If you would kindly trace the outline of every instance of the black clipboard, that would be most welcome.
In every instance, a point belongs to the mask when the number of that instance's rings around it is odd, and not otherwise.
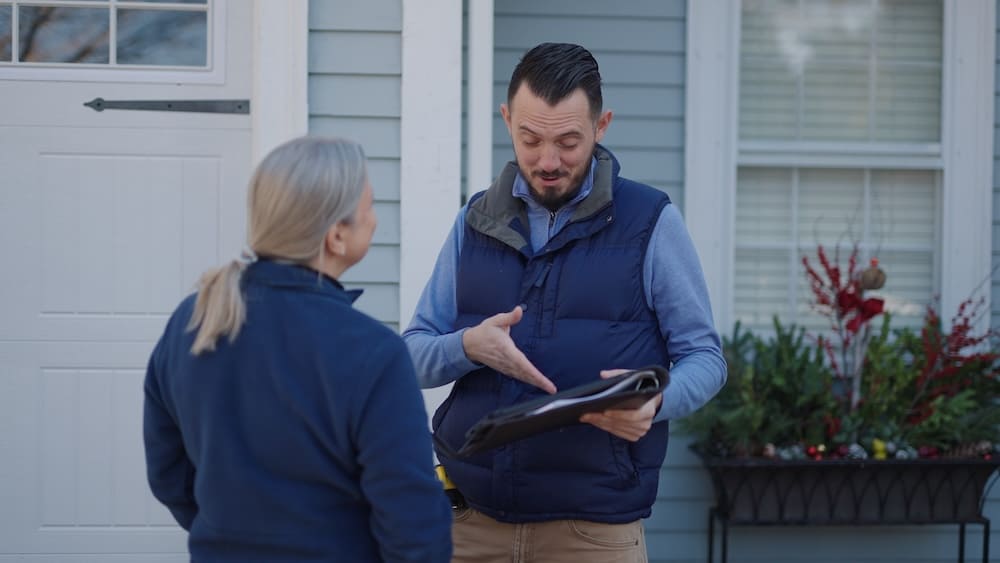
[[[463,457],[490,449],[530,436],[557,428],[579,423],[579,417],[586,413],[615,409],[627,410],[639,408],[656,395],[662,393],[669,383],[669,371],[659,366],[652,366],[631,371],[606,379],[601,379],[550,395],[493,411],[482,418],[466,432],[465,443],[456,451],[447,444],[435,433],[434,440],[440,453],[450,457]]]

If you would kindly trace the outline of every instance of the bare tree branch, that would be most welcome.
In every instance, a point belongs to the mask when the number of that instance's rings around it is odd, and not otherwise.
[[[22,38],[20,48],[19,61],[27,61],[31,60],[31,54],[37,34],[46,24],[53,20],[56,8],[50,7],[39,7],[36,12],[38,15],[30,24],[27,34]]]
[[[103,44],[108,46],[109,36],[109,31],[104,31],[93,37],[90,41],[86,42],[71,56],[67,62],[77,63],[81,62]]]

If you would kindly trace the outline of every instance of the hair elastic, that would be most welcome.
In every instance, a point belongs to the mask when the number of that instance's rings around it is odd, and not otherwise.
[[[256,262],[259,258],[252,248],[248,245],[243,248],[237,260],[241,265],[245,267]]]

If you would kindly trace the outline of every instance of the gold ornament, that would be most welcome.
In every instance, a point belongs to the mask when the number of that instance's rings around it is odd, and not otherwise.
[[[878,258],[872,258],[869,267],[861,272],[859,280],[861,289],[866,290],[875,290],[883,287],[886,280],[886,274],[878,265]]]

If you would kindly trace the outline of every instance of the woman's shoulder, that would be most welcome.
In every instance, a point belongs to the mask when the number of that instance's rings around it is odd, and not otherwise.
[[[405,345],[398,333],[386,323],[357,308],[347,301],[340,299],[324,299],[321,295],[316,298],[299,301],[301,320],[297,325],[299,330],[310,332],[326,342],[338,341],[345,345],[355,345],[359,352],[371,351],[376,348],[382,351],[405,350]]]
[[[194,312],[197,297],[197,293],[191,293],[182,299],[170,315],[164,329],[164,334],[169,335],[182,333],[187,331],[187,327]]]

